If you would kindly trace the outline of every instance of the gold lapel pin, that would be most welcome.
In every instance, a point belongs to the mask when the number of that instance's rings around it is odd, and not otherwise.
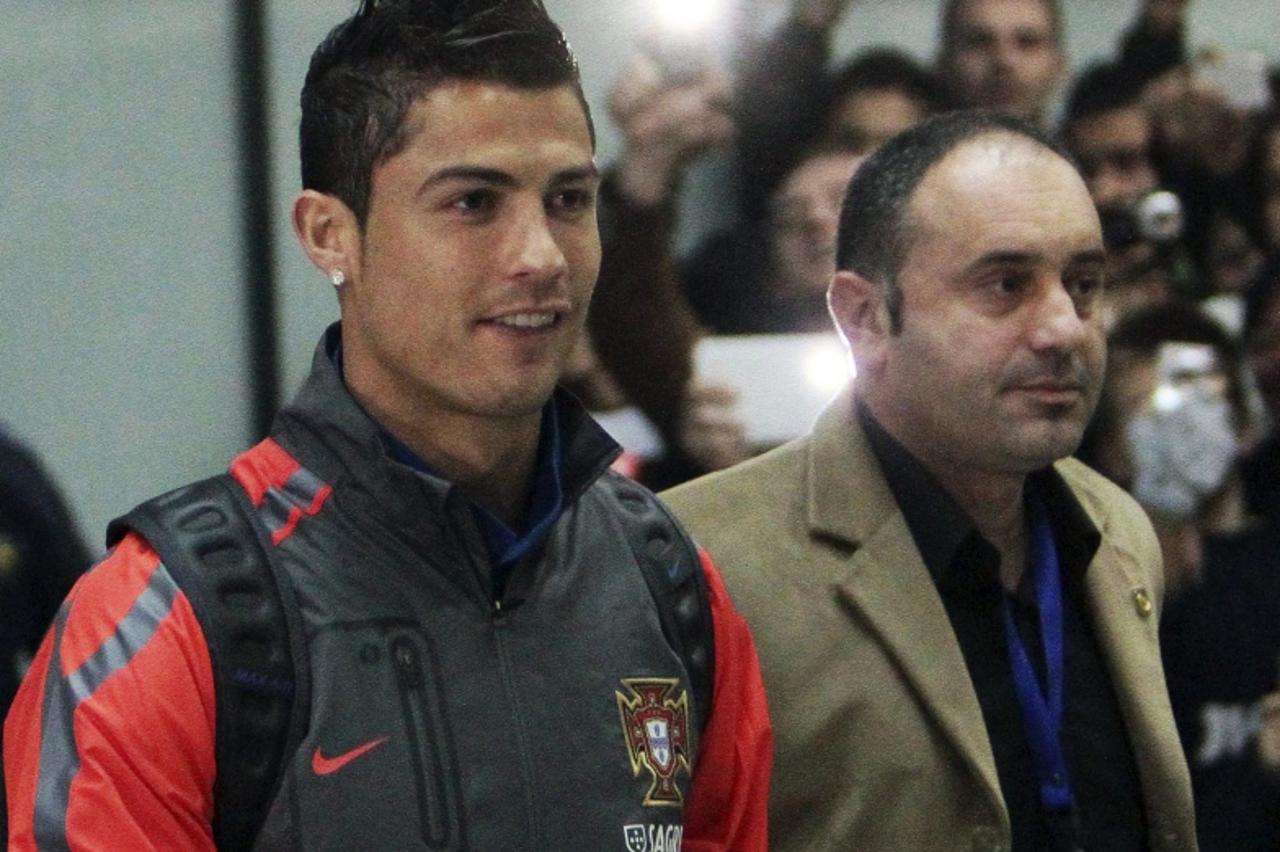
[[[1133,591],[1133,598],[1135,609],[1140,617],[1145,618],[1149,616],[1153,609],[1153,603],[1145,588],[1138,588]]]

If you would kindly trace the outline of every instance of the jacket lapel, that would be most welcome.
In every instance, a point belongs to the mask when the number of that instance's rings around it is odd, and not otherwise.
[[[1104,529],[1103,541],[1087,575],[1086,583],[1095,634],[1108,665],[1112,684],[1123,715],[1140,778],[1144,800],[1153,835],[1179,830],[1186,817],[1170,812],[1170,803],[1188,800],[1181,796],[1185,771],[1176,757],[1181,754],[1161,666],[1156,615],[1153,605],[1154,589],[1148,588],[1134,556],[1112,544]]]
[[[807,513],[811,535],[855,548],[847,572],[836,577],[836,592],[902,669],[905,680],[981,781],[1000,812],[1004,808],[994,761],[978,700],[940,598],[856,418],[852,394],[847,391],[835,399],[816,424],[809,449],[807,477]]]

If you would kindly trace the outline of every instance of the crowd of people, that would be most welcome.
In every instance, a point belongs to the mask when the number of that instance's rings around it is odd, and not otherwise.
[[[1187,43],[1187,0],[1139,0],[1112,58],[1070,74],[1059,0],[942,0],[936,60],[927,66],[891,44],[835,60],[834,31],[869,10],[856,0],[791,0],[785,20],[726,67],[677,67],[653,49],[628,60],[607,105],[624,143],[595,190],[594,137],[572,57],[538,4],[496,2],[518,27],[462,12],[402,12],[367,1],[317,49],[303,94],[303,181],[294,222],[305,252],[337,290],[344,321],[323,335],[307,386],[264,441],[230,469],[277,555],[266,558],[279,583],[302,591],[280,617],[307,621],[309,655],[292,648],[298,670],[254,675],[259,693],[277,676],[312,718],[309,731],[280,728],[274,794],[248,803],[253,828],[295,843],[379,842],[421,829],[437,844],[555,843],[551,814],[575,811],[574,784],[614,757],[590,735],[622,722],[632,772],[621,780],[600,770],[600,802],[627,802],[625,828],[602,805],[576,828],[595,839],[624,831],[628,848],[764,849],[772,713],[778,739],[770,812],[772,848],[814,849],[840,838],[887,850],[915,837],[924,849],[991,807],[995,823],[973,828],[973,848],[1070,848],[1086,839],[1106,848],[1193,848],[1177,747],[1161,739],[1169,704],[1190,777],[1200,850],[1260,850],[1280,847],[1280,73]],[[216,781],[231,760],[211,708],[245,709],[225,691],[220,609],[171,553],[164,529],[126,520],[111,551],[38,648],[57,606],[88,561],[66,509],[27,453],[0,437],[1,714],[34,660],[23,703],[4,730],[37,734],[4,747],[28,845],[96,836],[93,782],[118,806],[102,824],[142,842],[152,830],[196,848],[236,836]],[[1007,234],[1003,203],[1047,256],[1000,257],[1002,296],[1044,312],[1041,349],[1066,352],[1083,388],[1107,366],[1095,412],[1063,373],[1034,391],[1081,422],[1032,452],[1040,463],[984,492],[915,443],[970,438],[976,454],[1005,426],[964,393],[973,373],[943,335],[956,321],[943,299],[923,304],[918,230]],[[805,441],[759,462],[732,387],[700,377],[693,352],[709,336],[830,332],[838,326],[861,374]],[[1039,753],[1028,755],[1003,643],[1045,644],[1043,599],[1010,563],[1040,565],[1021,529],[1042,529],[1062,561],[1069,690],[1089,698],[1067,706],[1055,744],[1079,775],[1059,825]],[[694,547],[679,526],[606,468],[612,445],[554,385],[559,378],[593,413],[634,405],[661,436],[661,450],[613,466],[656,490],[735,466],[735,473],[673,491],[672,506],[705,551],[668,580],[601,582],[589,569]],[[479,323],[497,339],[554,335],[552,356],[526,347],[508,363],[436,315],[467,300],[422,292],[411,272],[460,260],[480,278],[497,268],[552,295],[496,305]],[[850,586],[836,598],[805,579],[817,565],[838,578],[884,516],[939,590],[928,606]],[[733,158],[733,224],[680,254],[678,213],[690,168],[713,150]],[[385,801],[319,780],[369,752],[382,771],[422,773],[416,736],[439,737],[438,802]],[[449,714],[473,713],[490,732],[526,715],[558,731],[562,698],[601,686],[587,659],[626,676],[573,718],[577,751],[451,724]],[[153,734],[120,721],[140,685],[157,679],[204,714],[178,721],[173,706],[132,707],[187,764],[135,762]],[[422,595],[422,579],[374,590],[355,565],[436,572],[443,552],[456,564]],[[514,610],[542,620],[504,647],[527,663],[488,659],[489,629]],[[1014,495],[1019,532],[1004,540],[980,507],[993,494]],[[392,713],[364,717],[367,696],[341,679],[374,670]],[[1131,580],[1122,614],[1099,602],[1102,567]],[[858,796],[813,783],[810,767],[861,777]],[[527,811],[467,822],[481,804],[528,797]],[[705,614],[709,637],[671,626],[671,605]],[[975,244],[951,234],[928,259],[939,270]],[[1128,499],[1076,463],[1051,465],[1071,451],[1141,505],[1155,538]],[[1159,660],[1143,658],[1144,620],[1159,611]],[[715,689],[701,692],[697,644],[713,648]],[[1025,283],[1048,269],[1059,277],[1069,303]],[[856,699],[858,726],[841,724],[851,702],[840,683],[877,683]],[[469,242],[447,217],[466,215],[494,232]],[[906,315],[912,328],[933,317],[937,335],[894,340]],[[492,762],[494,750],[529,765],[515,781]],[[413,199],[438,191],[447,202],[420,220]],[[544,235],[521,217],[544,206],[554,220]],[[928,431],[934,402],[953,420],[947,433]],[[1053,662],[1034,661],[1028,679],[1051,682]],[[319,734],[352,749],[324,759]],[[853,611],[857,641],[834,646]],[[986,305],[993,335],[1014,327]],[[419,51],[416,34],[435,26],[443,33]],[[426,183],[410,179],[424,163],[442,170]],[[62,671],[62,653],[86,658],[80,670]],[[444,606],[448,643],[430,634]],[[551,564],[561,586],[532,579]],[[1102,250],[1088,244],[1095,209]],[[106,684],[126,666],[137,682]],[[166,606],[147,622],[147,596]]]

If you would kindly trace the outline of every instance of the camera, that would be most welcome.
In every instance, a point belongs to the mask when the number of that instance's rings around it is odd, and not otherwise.
[[[1158,247],[1172,244],[1182,235],[1184,224],[1183,208],[1180,199],[1170,191],[1158,190],[1147,194],[1131,204],[1109,206],[1099,209],[1105,247],[1111,250],[1121,249],[1139,243],[1149,243]]]

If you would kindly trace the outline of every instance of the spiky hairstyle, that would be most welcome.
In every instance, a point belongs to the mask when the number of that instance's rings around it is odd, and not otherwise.
[[[363,0],[355,14],[330,32],[313,54],[301,96],[300,154],[303,187],[337,196],[351,208],[363,228],[367,216],[373,168],[401,150],[407,139],[406,117],[412,102],[448,80],[477,80],[532,90],[569,85],[576,91],[590,127],[590,113],[582,93],[577,64],[561,30],[549,17],[541,0]]]

